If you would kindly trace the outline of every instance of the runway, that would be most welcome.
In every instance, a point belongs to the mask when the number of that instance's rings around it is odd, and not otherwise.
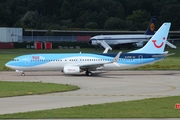
[[[89,77],[84,75],[84,73],[77,75],[64,75],[60,72],[26,72],[26,76],[20,76],[20,73],[12,72],[8,72],[2,71],[4,72],[0,72],[0,80],[5,81],[24,81],[31,82],[40,81],[48,83],[55,83],[76,85],[80,87],[80,89],[75,91],[59,93],[55,93],[42,95],[35,95],[12,97],[0,98],[0,114],[23,112],[41,110],[59,108],[67,107],[78,106],[93,104],[97,104],[111,102],[127,101],[132,100],[137,100],[141,99],[158,97],[175,96],[180,96],[180,71],[119,71],[115,72],[113,71],[109,72],[95,73],[94,76]]]

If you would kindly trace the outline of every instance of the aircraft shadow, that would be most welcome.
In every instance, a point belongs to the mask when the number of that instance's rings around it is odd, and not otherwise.
[[[54,73],[50,72],[52,73],[44,72],[40,73],[36,72],[28,72],[24,73],[27,74],[23,77],[28,76],[57,76],[62,77],[60,76],[71,77],[92,77],[107,78],[113,78],[127,76],[141,76],[154,75],[152,76],[157,75],[174,75],[178,73],[169,72],[169,73],[145,73],[139,74],[141,73],[131,73],[131,71],[127,72],[129,73],[126,72],[125,74],[120,72],[118,74],[116,71],[116,73],[105,71],[106,72],[102,71],[104,72],[94,72],[92,76],[86,76],[85,73],[76,74],[72,75],[66,75],[61,73],[57,74],[59,73]],[[14,76],[21,76],[21,74],[17,74]]]

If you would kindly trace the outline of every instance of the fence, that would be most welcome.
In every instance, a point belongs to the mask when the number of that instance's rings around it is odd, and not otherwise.
[[[46,41],[53,42],[60,42],[64,41],[69,42],[76,42],[77,41],[76,36],[22,36],[18,37],[18,42],[35,42],[39,41],[46,42]]]

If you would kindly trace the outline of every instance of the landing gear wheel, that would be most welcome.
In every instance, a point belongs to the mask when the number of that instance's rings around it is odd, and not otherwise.
[[[88,71],[86,71],[86,75],[88,76],[92,76],[92,72]]]
[[[21,76],[25,76],[25,73],[21,73]]]

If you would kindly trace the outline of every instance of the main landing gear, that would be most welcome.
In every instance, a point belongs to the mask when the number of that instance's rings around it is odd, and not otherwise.
[[[88,70],[86,72],[87,77],[88,76],[92,76],[92,72]]]
[[[25,73],[23,72],[22,71],[21,76],[25,76]]]

